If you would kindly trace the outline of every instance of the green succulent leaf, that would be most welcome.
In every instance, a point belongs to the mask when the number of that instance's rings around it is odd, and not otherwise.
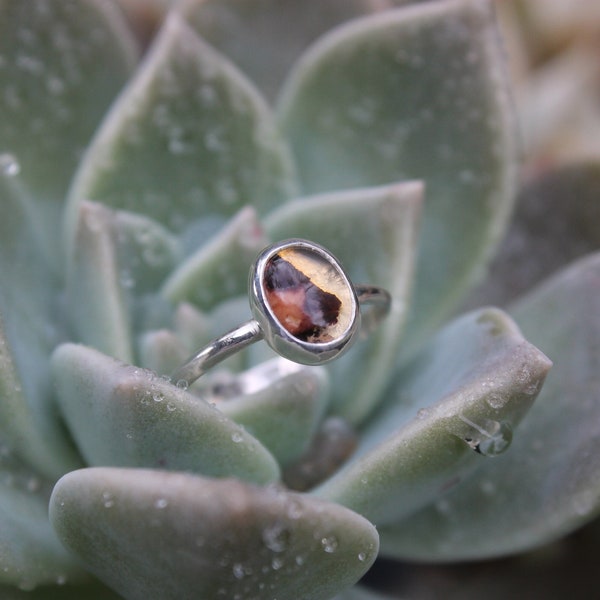
[[[47,498],[41,480],[32,476],[26,481],[22,489],[16,486],[13,479],[9,479],[3,465],[0,471],[2,479],[0,486],[0,583],[9,583],[24,590],[30,590],[39,585],[70,579],[80,580],[87,577],[80,566],[62,546],[48,520]]]
[[[161,375],[168,375],[176,371],[189,357],[191,353],[182,342],[175,333],[167,329],[148,332],[142,335],[138,343],[139,364],[145,368]]]
[[[43,245],[55,258],[60,256],[62,238],[58,234],[64,197],[73,172],[82,152],[107,108],[128,77],[137,59],[137,50],[120,12],[113,3],[100,0],[65,1],[61,2],[4,0],[0,4],[0,54],[2,61],[0,72],[0,126],[1,152],[7,152],[13,155],[36,204],[32,217],[39,228]]]
[[[268,597],[326,600],[358,580],[375,560],[379,540],[375,528],[362,517],[342,507],[297,494],[287,493],[274,488],[258,488],[233,480],[211,480],[185,474],[110,468],[98,468],[71,472],[57,483],[50,503],[50,518],[63,543],[86,563],[91,571],[130,600],[150,598],[173,599],[233,597],[259,598]]]
[[[188,20],[201,35],[205,39],[233,60],[270,97],[274,97],[293,64],[307,46],[321,35],[344,21],[358,17],[370,12],[382,11],[402,2],[391,0],[374,1],[370,0],[323,0],[299,2],[295,0],[193,0],[187,2],[186,11]]]
[[[329,379],[325,370],[296,364],[281,358],[275,358],[237,376],[231,383],[233,397],[227,398],[217,404],[219,409],[233,421],[239,424],[260,441],[277,459],[280,465],[284,466],[300,456],[307,448],[320,423],[326,409],[329,389]]]
[[[174,313],[173,320],[174,329],[180,340],[186,345],[189,354],[206,344],[213,337],[210,320],[208,316],[189,303],[184,302],[179,304]]]
[[[133,362],[132,329],[127,302],[127,285],[123,285],[115,241],[115,213],[100,204],[87,202],[80,205],[74,240],[67,273],[68,292],[72,309],[71,318],[80,340],[106,353],[125,361]],[[125,271],[126,282],[131,281],[129,272]]]
[[[527,336],[553,357],[555,364],[537,402],[522,424],[510,452],[499,458],[447,497],[443,505],[426,509],[392,532],[382,531],[385,549],[401,556],[445,560],[478,559],[518,552],[535,547],[564,535],[600,513],[600,419],[598,415],[597,391],[600,368],[600,254],[596,253],[573,264],[514,305],[511,310]]]
[[[308,50],[290,75],[279,102],[280,125],[291,141],[303,189],[309,193],[394,182],[403,179],[422,179],[426,184],[427,197],[419,248],[414,307],[409,319],[404,351],[407,355],[452,309],[481,270],[493,246],[501,234],[512,204],[515,154],[512,115],[505,88],[503,57],[489,3],[476,0],[448,0],[424,3],[352,21],[333,30]]]
[[[469,295],[468,303],[472,306],[482,305],[493,299],[494,303],[503,305],[515,300],[534,286],[575,260],[600,248],[600,201],[600,155],[594,159],[576,162],[544,170],[528,180],[520,190],[510,227],[496,255],[490,265],[489,274],[477,290]]]
[[[494,456],[508,449],[512,438],[512,431],[531,407],[551,364],[544,354],[525,340],[512,320],[499,309],[483,309],[459,318],[447,326],[398,374],[389,390],[388,399],[363,432],[355,456],[347,465],[314,492],[319,496],[360,512],[380,527],[396,524],[401,529],[407,516],[409,529],[416,510],[439,499],[445,491],[453,487],[488,460],[485,456]]]
[[[116,594],[112,591],[99,583],[76,585],[63,585],[69,582],[61,577],[52,585],[41,586],[31,591],[21,590],[12,586],[6,586],[0,585],[0,597],[4,600],[116,600],[122,600],[122,596]]]
[[[0,201],[2,205],[2,216],[0,222],[0,443],[19,454],[21,458],[49,477],[58,477],[66,470],[81,466],[79,459],[70,444],[64,439],[63,430],[53,402],[49,379],[48,359],[53,347],[64,334],[55,303],[57,284],[42,256],[30,216],[35,209],[17,176],[0,176]]]
[[[90,202],[84,202],[79,205],[79,214],[75,234],[75,243],[68,261],[67,288],[72,307],[71,317],[80,340],[118,358],[132,362],[133,350],[132,331],[143,326],[145,306],[143,300],[153,294],[158,286],[176,263],[182,252],[177,239],[156,222],[144,216],[110,209],[101,204]]]
[[[165,282],[162,289],[163,296],[175,304],[185,301],[208,310],[225,299],[246,293],[248,288],[248,276],[251,266],[259,252],[266,246],[267,240],[253,208],[245,207],[211,240],[202,245],[200,249],[180,265]]]
[[[377,401],[394,366],[411,287],[418,223],[423,193],[422,183],[418,182],[407,182],[400,184],[319,195],[290,202],[265,219],[265,228],[272,239],[303,237],[322,244],[340,260],[354,282],[381,286],[389,291],[393,300],[391,310],[380,329],[359,343],[351,352],[331,366],[336,412],[354,422],[360,421],[367,415]]]
[[[53,357],[53,368],[61,406],[67,423],[87,463],[94,466],[114,465],[119,466],[164,468],[195,472],[218,477],[231,476],[247,481],[265,484],[277,480],[279,476],[279,468],[274,458],[258,441],[208,403],[148,371],[123,364],[92,349],[74,344],[66,344],[59,347]]]
[[[250,203],[261,212],[287,198],[294,187],[289,153],[278,135],[268,107],[255,89],[229,62],[201,40],[176,13],[171,13],[136,74],[108,114],[84,159],[71,190],[69,211],[71,230],[79,202],[86,199],[134,212],[142,212],[177,233],[187,233],[187,244],[195,250],[199,239],[206,237],[243,206]]]

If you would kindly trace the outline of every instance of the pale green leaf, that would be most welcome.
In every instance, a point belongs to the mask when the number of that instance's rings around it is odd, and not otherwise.
[[[511,310],[527,336],[552,357],[554,365],[535,405],[521,425],[510,452],[499,458],[447,497],[443,504],[424,510],[393,531],[382,530],[385,549],[399,556],[440,560],[478,559],[524,551],[563,536],[600,513],[600,418],[599,414],[600,364],[600,254],[596,253],[573,264],[514,305]]]
[[[160,375],[169,375],[177,370],[189,357],[191,353],[177,336],[175,333],[167,329],[147,332],[141,336],[138,342],[138,346],[139,362],[143,367]]]
[[[87,152],[71,190],[69,210],[69,229],[71,235],[78,204],[84,200],[90,200],[149,216],[173,231],[186,234],[188,248],[194,248],[247,203],[263,211],[287,198],[293,189],[289,152],[279,137],[268,107],[255,89],[227,60],[198,38],[176,13],[171,13],[137,72],[112,108]]]
[[[490,265],[488,274],[482,285],[469,295],[468,304],[473,307],[492,301],[496,304],[504,305],[514,300],[548,277],[574,260],[600,248],[600,161],[599,157],[594,160],[574,162],[537,173],[526,181],[519,193],[512,221],[505,237]]]
[[[49,477],[58,477],[67,469],[76,468],[82,464],[66,438],[53,401],[48,362],[53,346],[64,336],[64,328],[57,309],[58,284],[40,250],[31,215],[36,211],[17,177],[0,174],[0,199],[2,210],[0,227],[0,442],[19,454],[23,459]]]
[[[151,372],[121,363],[85,346],[67,344],[59,347],[53,356],[53,367],[60,404],[67,424],[86,462],[93,466],[119,466],[163,468],[201,473],[209,476],[224,477],[228,476],[259,483],[269,483],[279,478],[279,468],[271,454],[252,436],[203,399],[193,395]]]
[[[408,354],[452,309],[481,270],[495,242],[502,233],[511,207],[515,174],[515,148],[512,113],[507,95],[502,53],[489,2],[477,0],[448,0],[427,2],[352,21],[333,30],[310,47],[290,75],[279,103],[280,125],[291,140],[303,189],[309,193],[390,183],[403,179],[423,179],[427,195],[419,248],[415,297],[405,339],[404,354]]]
[[[144,318],[148,309],[143,299],[151,297],[180,256],[181,250],[176,239],[159,224],[144,216],[110,209],[100,204],[89,202],[79,204],[79,214],[75,232],[75,243],[68,261],[67,286],[71,307],[70,316],[80,340],[108,354],[131,362],[133,354],[131,335],[133,330],[145,325]]]
[[[267,240],[254,210],[250,207],[245,207],[220,231],[178,267],[164,283],[161,293],[171,302],[175,304],[185,301],[204,309],[209,309],[225,299],[246,293],[248,289],[248,279],[250,268],[259,252],[266,246]]]
[[[398,0],[320,0],[313,1],[283,0],[190,0],[185,5],[188,19],[202,36],[230,58],[271,98],[275,96],[292,65],[310,43],[329,30],[341,23],[367,13],[383,11],[403,2]]]
[[[230,392],[225,385],[225,398],[216,405],[225,415],[242,426],[260,441],[277,459],[280,465],[284,466],[300,456],[307,448],[326,410],[329,393],[329,379],[325,370],[296,364],[281,358],[275,358],[238,375],[229,384]]]
[[[57,262],[61,255],[63,238],[59,235],[64,198],[74,170],[84,149],[107,108],[127,79],[137,59],[137,49],[120,12],[112,1],[90,0],[51,2],[44,0],[3,0],[0,4],[0,125],[1,152],[11,153],[16,158],[24,180],[31,191],[36,208],[33,217],[41,233],[44,247]]]
[[[133,354],[130,316],[127,304],[127,286],[121,280],[114,236],[114,212],[99,204],[87,202],[80,205],[74,240],[68,266],[67,281],[71,310],[70,318],[76,329],[78,339],[104,352],[129,362],[133,362]],[[129,273],[125,275],[129,282]]]
[[[90,570],[130,600],[157,598],[168,600],[227,598],[292,598],[300,600],[326,600],[357,581],[367,570],[376,556],[378,541],[376,529],[361,516],[339,506],[273,488],[258,488],[233,480],[212,480],[189,475],[145,470],[96,468],[72,472],[59,481],[52,496],[50,510],[51,520],[63,542],[85,562]]]
[[[54,584],[58,581],[70,579],[76,581],[86,579],[86,575],[78,563],[64,548],[58,539],[48,520],[47,505],[49,490],[47,483],[32,474],[23,480],[22,474],[6,470],[3,464],[0,468],[0,564],[0,583],[11,584],[23,590],[30,590],[42,584]]]
[[[387,400],[363,432],[355,455],[347,465],[315,491],[318,496],[340,503],[361,513],[381,527],[399,523],[399,528],[412,523],[413,513],[435,501],[479,467],[488,473],[490,458],[509,449],[514,429],[531,407],[551,364],[545,355],[525,340],[512,320],[498,309],[484,309],[461,317],[444,328],[396,377],[389,389]]]
[[[350,352],[332,365],[334,402],[338,413],[355,422],[364,418],[378,400],[396,361],[401,329],[406,315],[412,279],[418,226],[423,190],[420,182],[408,182],[396,185],[346,191],[303,198],[287,204],[266,219],[265,226],[270,238],[277,240],[293,237],[300,237],[322,244],[339,260],[349,274],[354,283],[381,286],[389,291],[393,299],[391,309],[378,331],[364,336]]]

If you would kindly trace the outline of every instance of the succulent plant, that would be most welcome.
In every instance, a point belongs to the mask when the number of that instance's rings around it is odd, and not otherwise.
[[[0,0],[0,440],[0,590],[4,598],[89,598],[368,599],[376,596],[358,582],[378,557],[435,562],[491,558],[532,549],[572,531],[599,513],[598,412],[600,254],[584,257],[504,310],[486,306],[455,317],[457,307],[480,277],[509,220],[518,177],[515,128],[501,48],[490,3],[484,0],[446,0],[402,6],[403,2],[218,0],[140,4],[156,10],[161,22],[144,54],[120,5],[106,0]],[[385,286],[394,300],[385,324],[329,367],[309,367],[285,361],[260,344],[236,355],[188,387],[168,378],[190,353],[249,317],[246,277],[256,255],[270,240],[304,237],[331,249],[356,282]]]

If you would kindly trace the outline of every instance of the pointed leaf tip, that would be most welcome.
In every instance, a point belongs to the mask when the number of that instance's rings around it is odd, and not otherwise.
[[[385,402],[363,431],[361,441],[354,456],[345,467],[314,492],[321,497],[341,503],[365,515],[379,526],[410,526],[413,513],[439,499],[447,490],[463,481],[479,468],[487,472],[482,462],[509,449],[513,432],[530,408],[541,387],[551,364],[544,354],[524,339],[513,320],[499,309],[484,309],[463,316],[446,326],[394,379]]]
[[[408,320],[403,352],[410,355],[452,309],[472,283],[502,233],[513,203],[517,154],[514,117],[509,96],[503,54],[490,2],[478,0],[448,0],[439,2],[423,2],[355,20],[334,29],[309,48],[289,76],[279,101],[278,112],[282,128],[291,140],[303,189],[308,193],[381,184],[407,179],[425,180],[427,195],[420,236],[414,303]]]
[[[195,472],[217,477],[235,476],[245,481],[268,483],[279,479],[279,467],[270,452],[252,436],[210,404],[149,371],[124,364],[85,346],[64,344],[55,351],[52,361],[60,407],[77,445],[89,464],[158,468]]]
[[[202,235],[209,235],[229,217],[246,204],[253,205],[261,212],[289,197],[295,187],[291,159],[264,99],[231,63],[198,37],[176,12],[172,10],[136,73],[110,110],[85,156],[71,189],[68,217],[72,220],[81,201],[88,199],[133,212],[147,214],[174,232],[186,234],[190,246]]]

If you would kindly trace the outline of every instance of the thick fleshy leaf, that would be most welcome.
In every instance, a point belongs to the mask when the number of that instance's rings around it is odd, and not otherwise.
[[[525,333],[553,358],[555,365],[534,407],[520,427],[511,451],[448,496],[443,502],[416,515],[392,532],[382,531],[386,550],[400,556],[446,560],[478,559],[522,551],[560,537],[600,513],[600,405],[599,401],[600,345],[600,253],[577,262],[512,307],[512,311]]]
[[[419,181],[400,184],[320,195],[295,201],[284,206],[266,219],[265,226],[270,237],[277,240],[290,237],[303,237],[323,245],[339,259],[355,283],[381,286],[389,291],[393,300],[391,309],[380,329],[361,341],[346,356],[332,364],[334,402],[338,413],[355,422],[364,418],[378,400],[396,361],[401,329],[406,315],[413,272],[414,255],[417,243],[417,229],[423,193],[422,185]]]
[[[113,229],[114,221],[114,212],[98,204],[87,202],[79,206],[79,212],[67,275],[68,294],[71,310],[70,316],[79,340],[113,356],[133,363],[133,353],[130,317],[127,304],[127,286],[121,282]]]
[[[84,202],[79,205],[79,215],[68,270],[68,292],[71,308],[70,316],[81,341],[115,357],[132,362],[133,352],[131,334],[137,323],[133,320],[143,321],[144,306],[141,300],[145,294],[152,294],[176,262],[181,252],[177,240],[157,223],[146,217],[122,211],[114,211],[98,203]],[[139,301],[134,307],[134,298]]]
[[[2,464],[0,471],[2,482],[0,486],[0,582],[9,583],[25,590],[30,590],[39,585],[70,579],[80,580],[86,577],[80,566],[64,548],[58,539],[48,520],[47,505],[49,490],[45,484],[38,478],[31,476],[25,481],[23,487],[15,485],[14,477],[9,480]]]
[[[176,308],[173,318],[175,332],[188,349],[188,353],[190,354],[208,342],[212,337],[211,325],[209,317],[197,309],[191,304],[183,302]]]
[[[212,405],[146,370],[126,365],[87,347],[69,344],[58,347],[53,358],[53,366],[60,404],[67,424],[87,463],[93,466],[120,466],[164,468],[195,472],[218,477],[230,476],[257,483],[268,483],[279,478],[279,469],[275,459],[259,442]]]
[[[64,334],[56,305],[57,283],[40,251],[30,215],[37,210],[23,190],[17,177],[0,173],[0,200],[2,208],[0,223],[0,390],[2,400],[0,404],[0,442],[19,454],[23,459],[49,477],[59,477],[64,471],[82,466],[72,447],[64,438],[64,432],[52,400],[48,360],[53,347]]]
[[[542,172],[529,180],[520,191],[511,225],[490,267],[488,276],[479,288],[470,294],[468,301],[469,306],[478,306],[491,301],[497,304],[504,304],[514,300],[548,277],[574,260],[600,248],[600,158],[568,164]]]
[[[382,11],[404,2],[397,0],[321,0],[309,3],[292,0],[197,0],[188,3],[187,11],[189,20],[204,38],[229,57],[247,73],[269,97],[274,97],[292,65],[310,43],[324,33],[343,22],[367,13]]]
[[[189,357],[191,353],[181,341],[176,334],[166,328],[161,330],[148,332],[141,336],[138,345],[139,362],[143,367],[160,375],[169,375],[177,370]]]
[[[263,211],[287,198],[293,189],[289,154],[279,137],[268,108],[258,93],[228,61],[199,39],[177,14],[171,13],[137,73],[109,113],[85,157],[71,190],[69,213],[72,229],[78,203],[87,199],[127,210],[147,214],[174,232],[187,232],[189,246],[196,249],[199,240],[210,235],[244,205],[250,204]]]
[[[62,206],[70,179],[84,149],[108,106],[125,82],[137,59],[137,52],[132,38],[119,11],[112,2],[97,0],[66,1],[62,2],[3,0],[0,4],[0,54],[2,67],[0,71],[0,135],[2,150],[15,156],[24,179],[32,193],[36,208],[32,215],[43,234],[43,244],[58,258],[62,240],[59,234]]]
[[[225,387],[225,399],[217,405],[225,415],[242,426],[259,440],[277,459],[283,467],[299,456],[305,451],[314,435],[326,409],[329,389],[329,379],[325,370],[296,364],[281,358],[276,358],[251,369],[235,377],[230,384],[230,393]]]
[[[408,517],[409,524],[414,512],[436,500],[478,468],[489,468],[484,462],[508,449],[512,438],[512,431],[531,407],[551,364],[547,357],[523,338],[513,321],[499,309],[484,309],[461,317],[447,326],[398,374],[389,390],[389,398],[363,432],[355,455],[348,465],[315,491],[317,495],[357,510],[379,526],[390,525]]]
[[[87,564],[90,570],[130,600],[153,598],[180,600],[203,598],[297,598],[307,600],[326,600],[358,580],[375,559],[378,543],[376,529],[362,517],[342,507],[273,488],[258,488],[233,480],[211,480],[184,474],[140,470],[99,468],[71,472],[58,482],[52,496],[50,510],[51,520],[63,542]]]
[[[201,246],[199,250],[179,266],[166,281],[162,289],[162,294],[173,303],[188,302],[196,305],[203,309],[209,309],[225,299],[246,293],[248,288],[248,276],[251,265],[258,254],[268,243],[254,211],[251,207],[245,207],[212,239]]]
[[[19,588],[0,585],[0,597],[4,600],[115,600],[123,600],[122,597],[98,582],[97,581],[91,584],[70,585],[68,579],[64,581],[63,577],[58,577],[52,586],[41,586],[31,591],[20,590]]]
[[[415,297],[405,340],[405,353],[416,346],[425,334],[445,318],[479,272],[502,231],[512,204],[515,154],[512,115],[505,87],[503,58],[489,2],[478,0],[448,0],[422,3],[354,21],[335,29],[309,49],[289,78],[279,104],[281,126],[291,140],[303,189],[309,192],[382,184],[403,179],[424,179],[427,196],[419,253]]]

